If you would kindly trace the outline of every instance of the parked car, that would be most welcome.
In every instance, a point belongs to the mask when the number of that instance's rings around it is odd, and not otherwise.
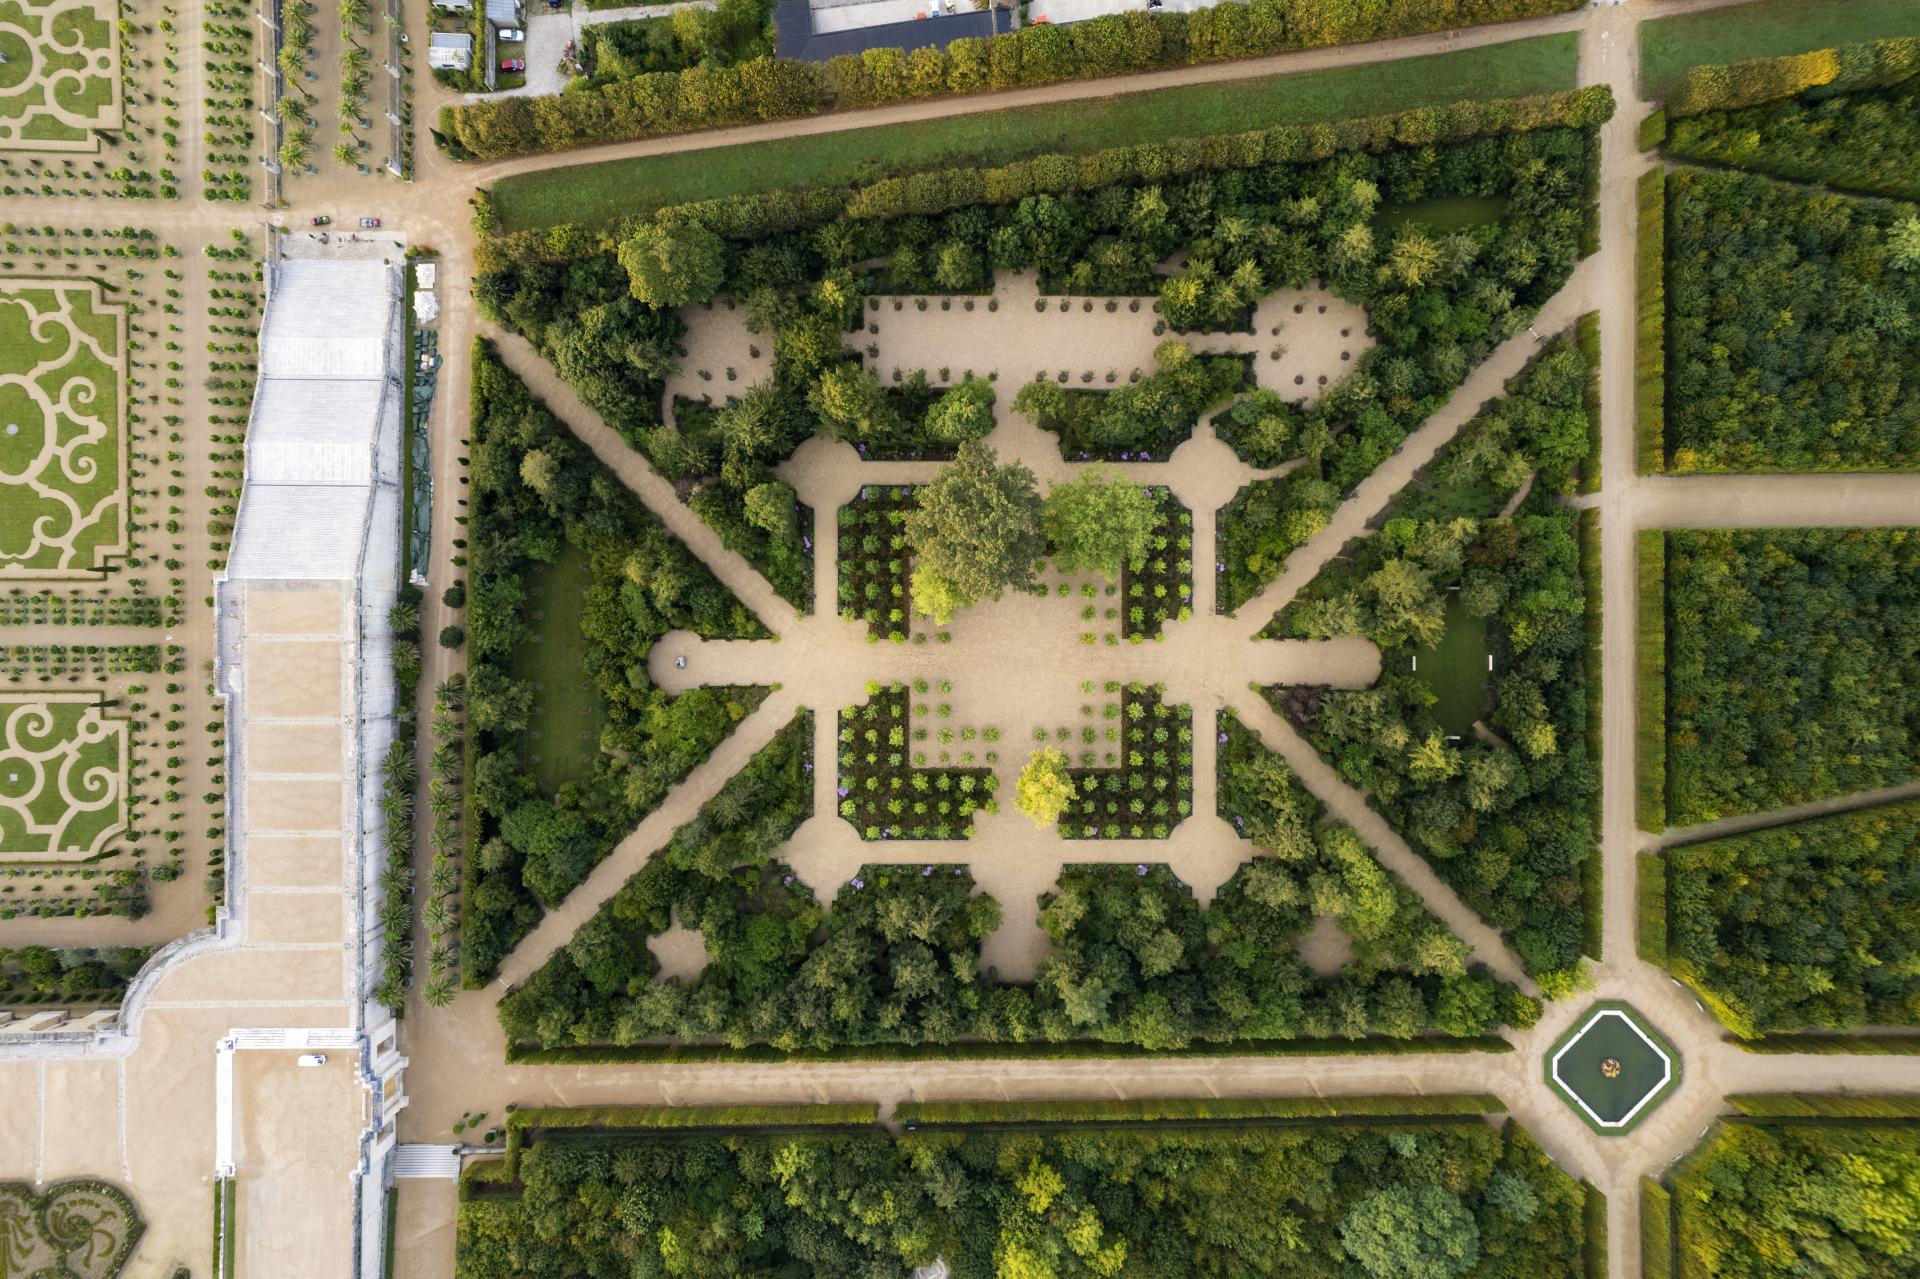
[[[525,33],[523,29],[508,28],[500,30],[498,38],[500,42],[523,42],[525,38]]]
[[[503,59],[500,63],[500,70],[507,72],[523,72],[526,65],[524,59]]]
[[[360,219],[359,225],[363,228],[370,229],[376,229],[381,225],[379,217],[364,217]]]
[[[316,226],[325,226],[331,224],[331,219],[330,215],[318,215],[311,218],[311,225]]]
[[[298,1067],[311,1068],[324,1066],[329,1058],[324,1054],[310,1053],[299,1056],[297,1060]]]

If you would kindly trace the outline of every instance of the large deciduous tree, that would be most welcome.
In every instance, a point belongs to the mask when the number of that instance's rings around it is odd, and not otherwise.
[[[919,491],[917,508],[906,515],[904,527],[917,562],[914,577],[916,609],[931,613],[929,595],[938,595],[951,611],[999,595],[1009,586],[1022,586],[1030,580],[1034,563],[1046,547],[1040,531],[1042,506],[1031,470],[1019,464],[1000,465],[992,449],[971,440],[961,445],[956,458]]]
[[[1142,487],[1127,480],[1113,467],[1097,466],[1088,468],[1072,482],[1052,487],[1043,503],[1043,528],[1052,547],[1057,567],[1068,573],[1099,572],[1112,580],[1126,563],[1143,557],[1150,547],[1158,513],[1155,502]]]
[[[710,299],[720,290],[725,278],[725,246],[719,237],[705,228],[694,224],[669,225],[645,224],[634,230],[619,246],[618,259],[628,274],[633,297],[654,307],[672,308]]]

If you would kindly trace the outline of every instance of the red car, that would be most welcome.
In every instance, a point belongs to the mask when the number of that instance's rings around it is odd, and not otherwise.
[[[500,63],[500,69],[505,72],[524,72],[526,63],[523,59],[503,59]]]

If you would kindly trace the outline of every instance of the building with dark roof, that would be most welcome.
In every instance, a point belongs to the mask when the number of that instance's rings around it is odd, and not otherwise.
[[[1013,12],[995,7],[879,25],[816,33],[809,0],[779,0],[773,16],[777,34],[776,55],[781,58],[821,62],[842,54],[858,54],[870,48],[889,47],[910,50],[926,47],[945,48],[960,37],[986,37],[1013,29]]]

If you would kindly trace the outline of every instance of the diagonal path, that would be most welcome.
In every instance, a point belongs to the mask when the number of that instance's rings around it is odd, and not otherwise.
[[[499,981],[506,986],[518,986],[569,940],[670,838],[675,830],[689,821],[790,721],[797,708],[792,693],[779,689],[742,721],[711,755],[671,789],[659,805],[598,864],[589,876],[553,909],[547,911],[534,931],[526,936],[500,966]]]
[[[1470,949],[1474,960],[1485,964],[1494,974],[1531,994],[1539,992],[1516,955],[1510,950],[1498,931],[1488,924],[1439,877],[1425,858],[1413,850],[1362,792],[1345,782],[1308,742],[1260,696],[1250,693],[1235,700],[1234,708],[1242,723],[1259,735],[1267,747],[1282,755],[1304,785],[1325,805],[1332,817],[1353,827],[1372,850],[1376,858],[1415,893]]]
[[[1466,424],[1474,419],[1489,402],[1503,395],[1507,382],[1520,373],[1537,352],[1542,338],[1554,336],[1590,308],[1597,272],[1590,257],[1579,265],[1568,282],[1541,308],[1531,328],[1508,338],[1484,360],[1434,414],[1404,440],[1397,451],[1366,477],[1339,506],[1323,530],[1289,556],[1282,574],[1233,613],[1257,633],[1354,538],[1370,533],[1371,523]]]
[[[638,450],[629,445],[606,423],[523,337],[486,327],[481,334],[489,338],[502,362],[583,442],[670,531],[711,568],[717,577],[776,634],[783,633],[796,621],[798,614],[745,558],[725,547],[719,536],[677,497],[672,485],[657,473]]]

